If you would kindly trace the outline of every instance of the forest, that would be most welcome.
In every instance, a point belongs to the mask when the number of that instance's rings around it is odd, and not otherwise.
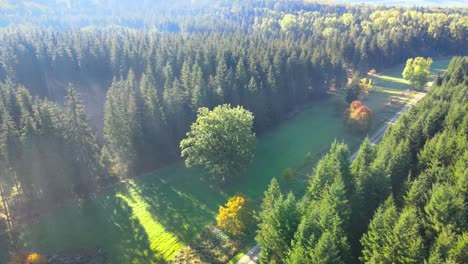
[[[305,195],[297,198],[291,193],[282,193],[275,178],[265,193],[261,209],[257,241],[261,244],[260,263],[386,263],[466,263],[468,259],[467,206],[467,141],[468,57],[458,57],[451,61],[447,74],[437,79],[437,84],[422,101],[401,117],[397,123],[389,129],[380,143],[373,146],[367,138],[362,144],[355,159],[350,163],[350,152],[346,144],[334,143],[329,151],[317,164],[312,174]]]
[[[405,62],[408,58],[466,56],[468,51],[468,9],[453,7],[404,7],[294,0],[178,1],[142,1],[139,5],[126,1],[7,1],[0,1],[0,185],[2,204],[0,208],[0,245],[12,254],[21,248],[21,227],[68,203],[87,201],[115,185],[184,160],[187,167],[203,167],[211,174],[202,181],[215,190],[223,190],[241,179],[250,165],[256,138],[265,135],[296,115],[307,106],[317,104],[337,94],[359,92],[370,72],[379,72]],[[284,194],[273,180],[262,204],[254,204],[255,217],[245,217],[259,225],[249,225],[244,240],[250,239],[257,229],[256,241],[262,245],[260,259],[261,263],[353,263],[357,262],[436,263],[467,263],[466,204],[467,57],[457,57],[451,62],[447,73],[438,77],[428,95],[387,132],[378,146],[364,141],[355,160],[349,163],[350,150],[345,144],[335,143],[316,166],[305,193]],[[357,133],[364,137],[372,128],[371,121],[357,124]],[[371,119],[372,109],[354,103],[367,117]],[[424,90],[426,79],[413,90]],[[207,127],[218,129],[206,136]],[[346,105],[363,96],[355,95]],[[240,195],[237,202],[249,200]],[[292,170],[284,175],[295,175]]]

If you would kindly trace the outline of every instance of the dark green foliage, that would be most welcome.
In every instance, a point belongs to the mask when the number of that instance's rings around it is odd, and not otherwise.
[[[8,82],[0,85],[0,96],[6,104],[1,104],[2,115],[1,144],[2,174],[9,175],[8,185],[15,185],[18,190],[27,200],[40,199],[60,200],[71,193],[81,196],[85,196],[95,189],[97,178],[106,174],[99,163],[98,158],[99,153],[95,138],[88,124],[88,117],[77,92],[72,86],[68,90],[64,108],[45,100],[33,99],[27,90],[23,87]],[[19,117],[17,121],[11,118],[9,110],[19,109]]]
[[[257,234],[257,240],[262,246],[260,256],[260,263],[269,263],[273,261],[280,262],[284,262],[286,259],[291,246],[292,239],[299,223],[300,217],[294,196],[290,193],[286,198],[281,195],[277,198],[272,208],[270,213],[264,214],[260,228]],[[271,185],[270,189],[272,192],[274,187]]]
[[[360,259],[366,263],[421,263],[424,257],[422,239],[419,233],[419,226],[416,211],[414,208],[409,207],[398,214],[391,198],[382,207],[378,209],[373,219],[369,225],[369,231],[362,237],[361,242],[363,246],[363,255]]]
[[[71,172],[74,191],[78,194],[83,195],[87,195],[93,187],[99,174],[103,175],[103,171],[101,165],[98,160],[98,147],[94,136],[88,124],[88,117],[85,112],[84,107],[75,88],[69,86],[65,104],[64,132],[63,130],[66,145],[71,157],[73,157],[72,164],[73,171]]]
[[[378,145],[372,145],[368,139],[364,140],[352,164],[346,160],[349,155],[345,146],[335,143],[327,154],[318,162],[306,193],[298,206],[301,216],[287,259],[275,259],[283,263],[348,263],[358,259],[365,263],[465,263],[467,259],[467,232],[468,228],[467,191],[468,187],[466,120],[468,108],[466,107],[467,87],[456,82],[462,82],[466,79],[457,75],[464,66],[465,59],[455,58],[451,64],[453,68],[442,78],[441,85],[433,87],[427,96],[390,129]],[[347,173],[353,177],[348,181],[349,187],[345,183]],[[267,254],[279,254],[275,250]]]
[[[346,100],[349,104],[350,103],[354,101],[359,100],[361,93],[360,79],[358,75],[354,75],[352,79],[350,84],[346,89]]]
[[[14,190],[27,201],[45,199],[56,202],[75,195],[82,196],[92,192],[108,175],[133,176],[161,167],[179,157],[179,144],[195,120],[198,109],[212,109],[224,103],[245,108],[255,116],[254,131],[260,134],[290,117],[302,107],[345,86],[349,72],[365,73],[369,67],[380,69],[398,64],[413,56],[436,56],[463,53],[466,48],[466,9],[406,8],[359,6],[301,1],[180,1],[176,3],[143,1],[137,5],[128,1],[58,1],[52,8],[47,1],[2,1],[0,9],[0,27],[10,25],[0,32],[0,181],[9,194]],[[349,263],[358,260],[360,248],[358,242],[379,205],[392,193],[395,203],[395,220],[389,225],[379,225],[379,210],[374,229],[392,227],[385,238],[368,239],[380,245],[384,259],[390,262],[422,262],[424,258],[432,260],[466,262],[467,144],[468,59],[464,57],[452,60],[448,73],[438,79],[436,87],[388,133],[380,145],[374,146],[366,139],[351,166],[347,146],[335,143],[329,152],[317,165],[305,195],[297,206],[292,195],[282,196],[277,183],[273,182],[262,206],[258,239],[262,244],[262,261],[301,263]],[[360,90],[359,79],[356,74],[347,91],[347,101],[358,99]],[[227,178],[244,171],[243,167],[220,171]],[[216,163],[228,163],[235,158],[228,157]],[[108,16],[118,10],[122,16]],[[75,89],[68,89],[66,83],[72,83]],[[99,152],[96,137],[103,148]]]

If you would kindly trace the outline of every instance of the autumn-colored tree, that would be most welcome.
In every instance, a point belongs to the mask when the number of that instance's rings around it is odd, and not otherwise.
[[[344,111],[344,120],[346,124],[354,131],[363,132],[367,131],[371,128],[372,122],[372,111],[368,107],[364,105],[359,101],[353,101],[348,108]]]
[[[223,230],[233,235],[237,236],[243,234],[247,227],[252,223],[253,219],[252,207],[248,198],[242,194],[238,193],[229,199],[225,206],[219,206],[219,212],[217,218],[217,225]]]
[[[47,263],[47,259],[43,256],[37,253],[30,253],[27,258],[25,263],[30,264],[45,264]]]
[[[12,255],[10,262],[12,264],[47,264],[47,260],[44,256],[37,253],[30,253],[27,251],[20,251]]]

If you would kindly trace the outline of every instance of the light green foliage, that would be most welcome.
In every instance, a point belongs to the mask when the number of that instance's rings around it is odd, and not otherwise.
[[[422,238],[419,232],[419,227],[416,209],[410,207],[405,209],[398,215],[394,206],[392,200],[388,200],[383,207],[379,208],[369,226],[368,231],[361,240],[363,247],[363,255],[361,259],[364,263],[420,263],[423,259],[423,247]]]
[[[199,165],[203,166],[211,172],[214,180],[219,183],[231,180],[245,172],[252,160],[255,141],[255,135],[252,131],[253,121],[254,117],[250,112],[240,107],[233,108],[229,105],[222,105],[215,108],[211,111],[207,108],[199,108],[197,119],[192,125],[191,130],[187,133],[187,137],[180,142],[181,156],[186,158],[185,162],[188,167]]]
[[[424,208],[430,227],[437,232],[441,232],[444,227],[451,226],[456,229],[463,228],[466,223],[465,207],[463,199],[453,186],[446,184],[435,184],[432,188],[430,199]]]
[[[392,263],[421,263],[424,255],[423,250],[423,241],[419,231],[420,225],[416,210],[417,209],[409,207],[410,208],[404,208],[399,217],[392,231],[386,239],[386,244],[384,248],[384,252],[385,258]]]
[[[312,200],[317,200],[324,196],[323,194],[327,187],[334,183],[337,179],[341,179],[340,163],[337,157],[331,154],[327,154],[318,162],[315,168],[314,173],[311,178],[310,181],[306,196],[307,197]]]
[[[271,215],[276,205],[283,197],[279,186],[277,180],[273,177],[267,191],[264,192],[264,196],[263,201],[260,207],[260,212],[258,216],[259,221],[258,226],[256,237],[257,242],[263,241],[267,246],[261,247],[260,257],[261,263],[268,262],[271,254],[272,248],[269,248],[268,244],[271,240],[270,233],[273,232],[272,229]]]
[[[384,258],[383,254],[383,250],[387,234],[389,234],[393,228],[398,217],[397,211],[393,201],[390,197],[385,203],[378,208],[372,220],[369,225],[367,233],[364,234],[361,239],[361,243],[363,248],[362,253],[361,261],[365,263],[382,263]]]
[[[340,160],[349,156],[349,154],[346,146],[335,142],[332,147],[329,153],[321,159],[317,165],[308,190],[301,202],[301,221],[294,236],[291,250],[288,256],[287,263],[345,263],[349,261],[350,253],[350,247],[348,243],[348,234],[350,219],[350,209],[348,188],[343,181],[341,171],[349,175],[349,161],[343,161],[343,166],[348,166],[346,169],[341,166]]]
[[[297,31],[299,26],[298,21],[296,16],[292,14],[286,14],[283,18],[283,19],[279,21],[279,24],[282,30],[289,33],[293,33]]]
[[[407,60],[405,69],[404,69],[402,74],[404,79],[408,80],[410,84],[414,86],[417,89],[422,89],[427,82],[430,75],[430,68],[433,62],[431,58],[424,59],[423,57],[417,57],[413,59],[411,58]]]
[[[344,184],[347,192],[348,196],[352,194],[355,190],[354,181],[351,175],[350,170],[350,153],[349,149],[347,145],[343,143],[338,143],[335,141],[332,145],[330,151],[330,155],[335,156],[339,162],[341,175]]]
[[[432,247],[428,261],[430,264],[455,263],[466,263],[468,260],[468,237],[467,233],[458,234],[450,229],[450,227],[445,227],[440,234],[439,234]]]

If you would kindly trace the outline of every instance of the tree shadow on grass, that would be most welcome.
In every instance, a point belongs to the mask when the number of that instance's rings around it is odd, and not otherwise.
[[[43,253],[71,253],[83,248],[101,248],[106,251],[108,263],[159,263],[164,262],[151,248],[148,236],[138,219],[134,218],[131,206],[121,198],[115,195],[109,195],[103,199],[90,200],[78,205],[67,208],[29,226],[20,237],[23,247],[28,250]]]
[[[206,183],[200,181],[200,173],[177,167],[175,171],[170,171],[146,176],[118,185],[114,188],[100,194],[96,197],[75,205],[60,209],[32,224],[24,229],[21,236],[21,240],[24,249],[47,253],[71,251],[83,248],[103,248],[108,254],[108,263],[160,263],[176,254],[178,250],[191,241],[209,224],[213,223],[219,205],[225,202],[227,196],[220,191],[211,189]],[[168,236],[171,242],[165,241]]]
[[[158,178],[158,180],[130,186],[135,191],[141,196],[147,205],[147,209],[155,218],[162,225],[170,232],[176,235],[183,243],[188,243],[196,237],[203,229],[207,225],[213,222],[215,218],[213,207],[199,200],[193,193],[187,192],[171,184],[167,184],[165,181]]]

